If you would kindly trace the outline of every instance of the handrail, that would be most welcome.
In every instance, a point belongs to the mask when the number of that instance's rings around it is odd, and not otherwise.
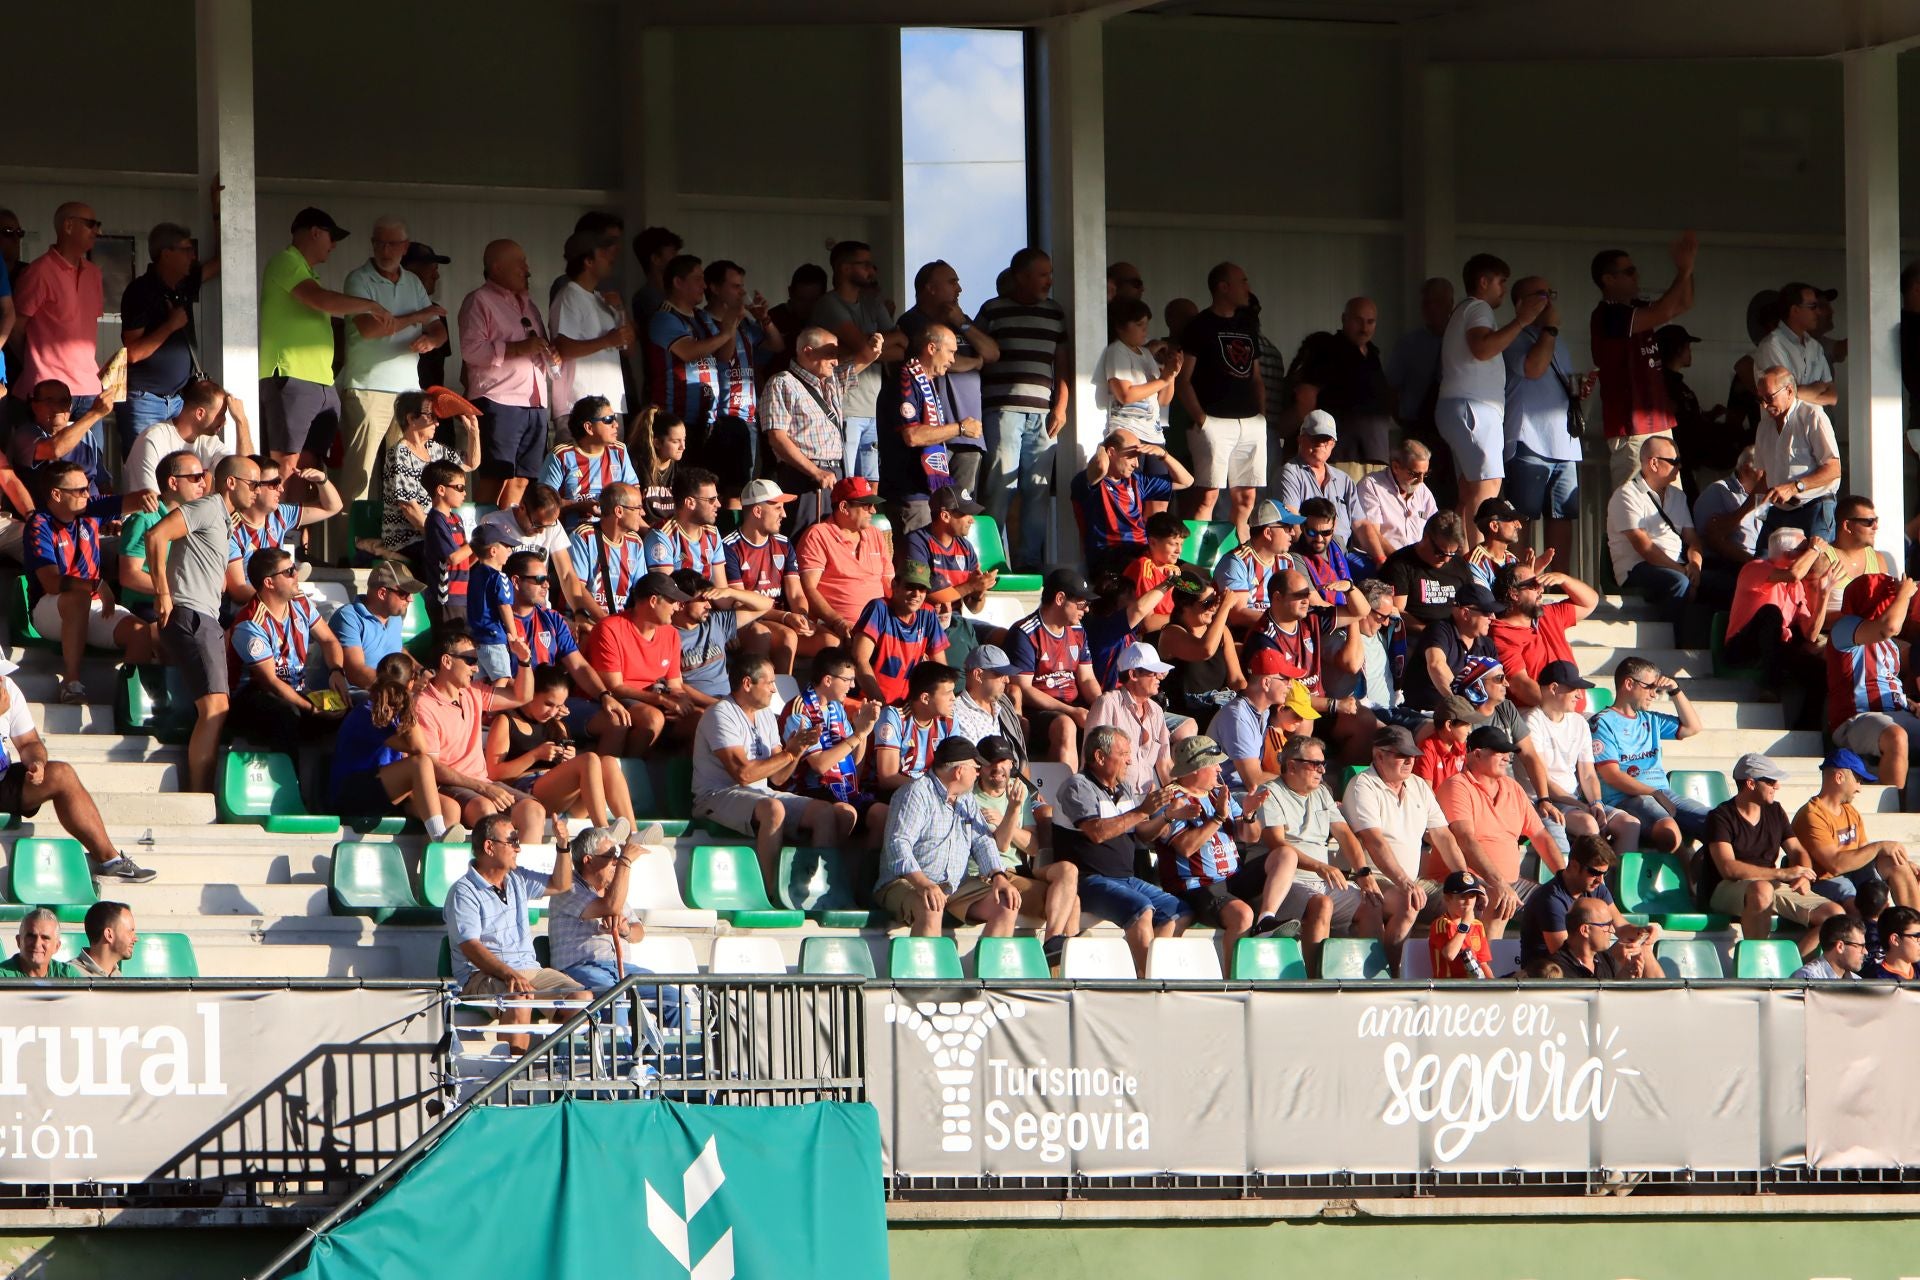
[[[620,1000],[644,981],[658,981],[628,976],[581,1009],[515,1063],[440,1120],[385,1167],[372,1176],[316,1224],[302,1228],[302,1235],[256,1273],[251,1280],[272,1280],[324,1233],[342,1222],[365,1201],[432,1149],[479,1107],[529,1073],[535,1064],[550,1057],[559,1045],[594,1020],[595,1015]]]

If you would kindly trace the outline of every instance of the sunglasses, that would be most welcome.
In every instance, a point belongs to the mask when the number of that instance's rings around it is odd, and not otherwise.
[[[1318,529],[1310,527],[1301,527],[1301,536],[1305,538],[1321,539],[1331,536],[1333,531],[1329,529]]]
[[[278,477],[270,479],[262,479],[254,482],[256,488],[267,488],[274,489],[283,488],[285,484],[285,479]]]
[[[583,421],[589,423],[608,425],[617,424],[620,420],[618,416],[613,414],[600,415],[602,416],[585,418]]]
[[[1289,599],[1306,599],[1311,597],[1312,592],[1310,588],[1284,593],[1282,598]]]
[[[522,846],[523,842],[518,832],[512,832],[506,837],[492,837],[490,842],[506,844],[517,848]]]
[[[53,492],[72,494],[76,493],[83,494],[90,492],[90,486],[86,485],[80,486],[57,486],[53,488]]]
[[[185,473],[170,473],[169,478],[180,481],[205,481],[209,475],[205,470]]]
[[[546,585],[549,581],[549,575],[519,575],[517,580],[536,585]]]
[[[465,663],[470,666],[475,667],[479,666],[479,659],[476,651],[452,652],[448,656]]]
[[[459,492],[463,492],[467,491],[468,485],[464,482],[453,482],[439,486]]]
[[[290,566],[267,576],[270,578],[284,577],[291,579],[297,578],[298,574],[297,566]]]

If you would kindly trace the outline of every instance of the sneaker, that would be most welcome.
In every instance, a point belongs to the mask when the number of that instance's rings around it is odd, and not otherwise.
[[[59,702],[63,704],[85,704],[88,699],[87,691],[82,683],[77,680],[62,680],[59,685],[57,695]]]
[[[1261,917],[1255,924],[1249,932],[1249,936],[1259,938],[1271,935],[1281,928],[1281,922],[1277,916],[1269,914]]]
[[[1060,967],[1064,954],[1064,947],[1066,939],[1064,935],[1058,935],[1045,940],[1042,947],[1043,953],[1050,968],[1056,969]]]
[[[611,839],[616,848],[624,846],[633,832],[633,826],[632,821],[624,817],[616,817],[610,825]]]
[[[157,875],[155,871],[141,867],[125,854],[120,855],[95,867],[93,874],[96,879],[112,879],[135,884],[143,884],[154,880]]]
[[[657,823],[649,823],[633,832],[632,841],[647,846],[657,846],[670,844],[662,826]]]

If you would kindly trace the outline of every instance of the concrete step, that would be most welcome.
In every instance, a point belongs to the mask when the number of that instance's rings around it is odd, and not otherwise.
[[[110,703],[106,699],[106,686],[96,695],[103,700],[94,703],[71,705],[34,701],[32,708],[35,723],[43,734],[98,734],[115,735]]]
[[[28,658],[11,678],[29,700],[52,703],[57,701],[60,664],[58,654],[30,649]],[[117,664],[100,659],[88,658],[82,663],[81,680],[87,689],[87,702],[110,705],[117,678]]]
[[[1761,752],[1784,764],[1792,757],[1809,757],[1815,770],[1824,754],[1821,735],[1813,730],[1746,729],[1727,728],[1707,731],[1686,738],[1667,741],[1663,745],[1663,755],[1671,768],[1673,760],[1705,757],[1725,762],[1722,767],[1730,769],[1734,759],[1745,752]]]
[[[1576,626],[1575,633],[1580,643],[1633,647],[1637,646],[1649,649],[1669,649],[1674,647],[1674,633],[1671,624],[1650,619],[1590,617]]]
[[[340,836],[336,833],[287,835],[265,833],[260,827],[249,824],[222,824],[211,821],[159,822],[138,814],[122,820],[107,818],[109,836],[138,859],[144,856],[165,856],[195,850],[213,853],[266,850],[285,856],[326,856]],[[26,819],[12,835],[55,837],[63,835],[51,809],[45,807],[35,819]],[[355,836],[375,843],[393,840],[394,836]]]
[[[330,909],[325,885],[197,882],[185,875],[175,875],[173,867],[156,858],[152,864],[160,877],[145,885],[114,886],[117,893],[124,888],[125,897],[144,921],[146,915],[186,917],[198,916],[239,916],[266,919],[326,916]]]
[[[186,825],[200,822],[210,826],[217,820],[213,795],[207,793],[183,792],[106,792],[95,790],[93,796],[104,821],[112,828],[135,827],[140,829],[157,824]]]
[[[382,943],[363,945],[228,943],[208,943],[195,938],[195,958],[203,977],[294,978],[344,978],[379,979],[409,977],[434,978],[438,952],[422,962],[407,963],[407,949]]]
[[[110,732],[42,733],[42,740],[46,743],[50,758],[74,764],[117,762],[184,763],[186,755],[184,746],[169,745],[147,736],[118,734]]]
[[[1654,664],[1664,675],[1712,677],[1711,657],[1709,651],[1668,648],[1654,648],[1634,645],[1592,644],[1577,637],[1570,646],[1574,661],[1582,674],[1593,680],[1611,685],[1615,668],[1619,662],[1629,657],[1639,657]]]
[[[104,794],[123,793],[148,796],[176,794],[186,781],[185,760],[142,761],[69,758],[85,787],[98,798]]]
[[[264,848],[253,849],[237,843],[210,847],[199,842],[184,842],[175,846],[129,847],[128,852],[139,862],[156,870],[165,882],[202,885],[326,886],[329,882],[331,867],[331,845],[311,845],[288,851]],[[417,865],[417,851],[409,859]]]

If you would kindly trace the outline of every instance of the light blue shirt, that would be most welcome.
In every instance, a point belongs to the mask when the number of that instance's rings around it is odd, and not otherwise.
[[[1543,336],[1537,324],[1525,327],[1505,352],[1505,457],[1514,458],[1517,446],[1524,446],[1533,456],[1556,461],[1577,461],[1581,456],[1581,442],[1568,433],[1569,396],[1565,386],[1572,381],[1573,371],[1563,338],[1555,342],[1550,365],[1538,378],[1528,378],[1523,367],[1528,354]]]
[[[1232,787],[1243,787],[1248,784],[1239,776],[1235,762],[1241,759],[1260,760],[1264,744],[1267,716],[1241,696],[1230,702],[1217,713],[1209,726],[1209,734],[1228,757],[1228,762],[1221,765],[1222,778]]]
[[[1710,520],[1735,512],[1744,504],[1748,495],[1736,476],[1729,476],[1703,489],[1693,508],[1694,525],[1704,540],[1706,527]],[[1733,537],[1736,543],[1750,556],[1757,552],[1759,534],[1767,512],[1766,504],[1761,503],[1737,524]]]
[[[410,349],[412,342],[424,332],[424,326],[418,324],[401,327],[392,334],[373,338],[362,337],[350,317],[345,323],[346,355],[339,382],[343,388],[395,393],[420,389],[418,370],[419,356]],[[413,272],[402,268],[397,281],[388,281],[369,260],[348,274],[343,285],[344,293],[379,303],[395,316],[422,310],[431,304],[423,284]]]
[[[1613,709],[1596,714],[1592,722],[1594,758],[1596,765],[1612,762],[1638,781],[1660,791],[1672,791],[1663,763],[1661,742],[1678,737],[1679,721],[1674,716],[1654,711],[1643,711],[1630,718]],[[1620,805],[1626,797],[1623,792],[1603,782],[1602,799],[1608,805]]]
[[[967,875],[969,862],[976,864],[980,875],[989,876],[1003,867],[992,833],[993,829],[971,792],[951,800],[945,782],[931,771],[899,789],[889,808],[877,890],[917,870],[951,893]]]
[[[1324,497],[1333,504],[1335,511],[1335,540],[1345,545],[1351,541],[1353,523],[1367,521],[1366,513],[1360,505],[1356,482],[1338,467],[1328,464],[1324,484],[1317,483],[1310,468],[1291,460],[1282,469],[1280,480],[1280,505],[1298,513],[1303,503],[1310,498]]]
[[[454,981],[463,988],[477,969],[461,950],[462,943],[479,940],[502,963],[516,970],[539,968],[528,920],[528,902],[547,893],[549,876],[523,867],[510,871],[499,891],[470,866],[468,871],[450,887],[442,915],[447,925]]]
[[[342,648],[361,648],[367,666],[376,667],[383,658],[402,650],[404,617],[398,616],[384,620],[376,618],[362,600],[354,600],[338,609],[329,620],[329,624]]]

